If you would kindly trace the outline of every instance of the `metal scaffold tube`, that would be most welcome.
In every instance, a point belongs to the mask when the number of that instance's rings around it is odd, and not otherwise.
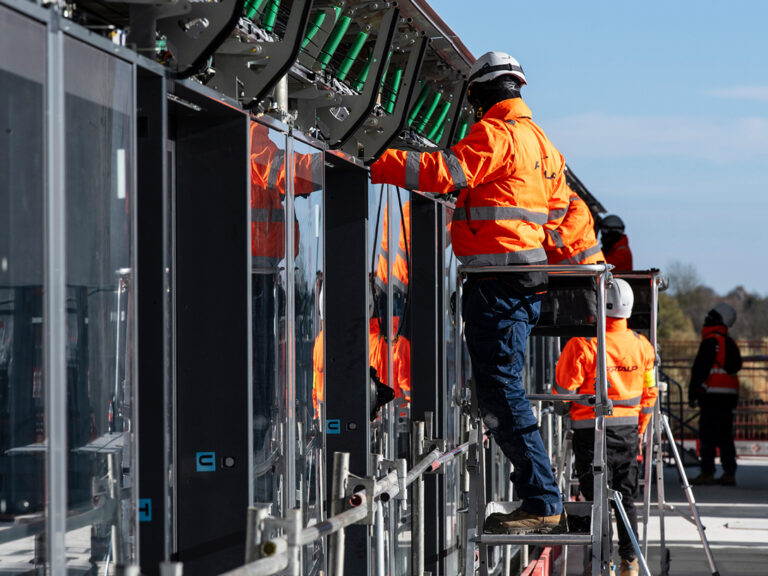
[[[369,505],[373,507],[375,516],[380,517],[375,508],[387,503],[420,478],[425,472],[437,470],[442,464],[460,455],[469,448],[471,443],[467,442],[447,452],[436,449],[430,452],[405,474],[401,470],[395,469],[374,483],[373,490],[374,502],[370,503],[365,492],[357,492],[348,498],[345,494],[346,480],[349,476],[349,453],[334,453],[332,517],[319,523],[296,532],[296,538],[282,537],[262,542],[259,547],[262,557],[241,567],[225,573],[225,576],[264,576],[277,573],[291,564],[291,550],[300,548],[326,536],[333,539],[335,545],[329,546],[329,572],[339,576],[344,576],[343,528],[361,522],[369,516]],[[287,529],[295,526],[297,510],[292,510],[293,517],[285,520],[273,519],[266,520],[270,525]],[[352,507],[342,511],[336,510],[345,504]],[[258,533],[258,529],[252,529],[252,534]]]

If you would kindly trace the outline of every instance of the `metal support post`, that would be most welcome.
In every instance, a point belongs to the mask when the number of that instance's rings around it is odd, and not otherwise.
[[[346,495],[346,485],[349,474],[349,453],[338,453],[337,451],[334,455],[330,510],[331,516],[336,516],[343,510],[343,500]],[[343,529],[336,532],[330,536],[328,545],[329,551],[329,573],[335,576],[344,576],[344,531]]]
[[[423,478],[419,477],[414,484],[412,493],[413,501],[412,526],[412,564],[411,573],[415,576],[422,576],[424,569],[424,483]],[[415,461],[421,454],[423,449],[425,433],[425,422],[413,422],[412,427],[412,452]]]

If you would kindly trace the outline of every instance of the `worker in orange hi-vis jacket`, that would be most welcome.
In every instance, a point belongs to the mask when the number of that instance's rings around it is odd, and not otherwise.
[[[633,270],[633,256],[628,242],[628,238],[625,233],[625,225],[621,218],[615,215],[609,215],[599,221],[599,227],[603,253],[605,254],[607,263],[612,264],[616,271],[628,271]]]
[[[521,380],[528,338],[540,315],[541,297],[547,286],[546,272],[514,269],[518,265],[548,263],[543,247],[544,225],[552,220],[551,214],[565,215],[568,199],[565,183],[565,160],[532,118],[532,112],[519,93],[526,80],[521,66],[512,56],[501,52],[490,52],[478,58],[469,71],[467,97],[477,120],[466,137],[447,149],[430,152],[387,150],[371,167],[371,182],[392,184],[414,190],[437,193],[459,192],[450,230],[452,249],[464,266],[505,266],[510,272],[473,274],[464,287],[463,312],[465,331],[480,408],[485,425],[514,466],[513,483],[522,501],[520,508],[509,514],[489,514],[483,529],[490,533],[547,532],[563,529],[562,499]]]
[[[548,263],[553,265],[576,264],[593,264],[607,261],[594,232],[594,221],[588,205],[568,186],[569,202],[565,215],[557,225],[545,225],[545,236],[543,245],[547,255]],[[556,213],[556,217],[560,215]]]
[[[651,418],[657,397],[655,374],[656,354],[650,342],[643,336],[628,328],[627,320],[631,315],[634,299],[631,287],[625,280],[614,278],[606,293],[606,360],[608,375],[608,398],[613,402],[613,413],[605,418],[607,453],[608,482],[611,488],[620,492],[633,531],[637,536],[637,515],[634,502],[638,495],[638,466],[637,459],[640,440]],[[556,384],[552,387],[555,393],[594,394],[597,370],[597,338],[576,337],[569,340],[563,350],[556,368]],[[573,444],[576,474],[579,479],[580,490],[587,500],[593,500],[593,470],[595,410],[594,405],[586,402],[558,403],[558,413],[569,412],[574,432]],[[620,565],[620,576],[638,575],[639,567],[630,536],[622,522],[618,522]],[[604,545],[610,546],[610,533]]]
[[[410,345],[407,319],[403,316],[407,313],[406,304],[408,296],[411,233],[410,226],[410,202],[406,201],[402,206],[402,216],[399,227],[398,242],[392,265],[393,322],[392,333],[393,377],[390,383],[388,376],[386,352],[380,357],[376,356],[371,347],[371,366],[375,367],[381,382],[394,388],[396,397],[402,397],[409,401],[411,396],[410,357]],[[370,343],[386,347],[387,296],[389,279],[388,271],[390,256],[388,249],[389,243],[389,209],[384,206],[383,231],[374,279],[375,309],[377,325],[371,325],[371,334],[376,336]],[[377,359],[383,366],[375,363]]]

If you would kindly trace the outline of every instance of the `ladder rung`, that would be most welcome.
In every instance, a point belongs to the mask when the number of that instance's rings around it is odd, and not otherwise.
[[[519,544],[569,545],[583,545],[592,543],[592,537],[589,533],[577,534],[533,534],[483,534],[475,538],[474,541],[481,544],[494,546],[498,545]]]
[[[572,401],[583,402],[585,401],[591,404],[595,403],[595,394],[565,394],[543,393],[541,394],[530,394],[527,396],[529,400],[534,401]]]

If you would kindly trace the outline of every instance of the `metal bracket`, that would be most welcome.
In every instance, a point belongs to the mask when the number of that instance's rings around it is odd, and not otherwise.
[[[261,43],[231,42],[224,43],[214,56],[214,65],[217,74],[209,81],[210,86],[246,103],[246,107],[254,107],[269,93],[290,68],[299,53],[312,5],[312,0],[293,0],[282,41]]]
[[[377,502],[375,500],[375,490],[376,482],[375,478],[361,478],[350,474],[346,489],[347,498],[345,502],[345,509],[353,508],[355,495],[363,491],[366,498],[366,518],[360,521],[360,524],[369,525],[374,525],[375,521],[375,510]]]
[[[227,39],[237,23],[243,11],[244,0],[221,0],[217,2],[190,2],[184,0],[182,14],[168,14],[168,7],[160,7],[162,17],[155,16],[157,23],[157,31],[165,35],[168,45],[177,63],[174,72],[176,78],[185,78],[199,72],[216,49]],[[154,48],[154,29],[152,29],[151,43]]]
[[[353,102],[349,107],[349,114],[343,121],[339,121],[329,110],[318,110],[318,119],[329,127],[328,141],[331,148],[340,148],[355,132],[364,122],[376,104],[376,100],[380,91],[381,83],[387,61],[387,54],[392,43],[400,15],[399,8],[391,7],[384,14],[371,57],[371,63],[368,78],[360,95],[355,97]],[[357,152],[351,155],[357,156]]]
[[[371,116],[366,121],[342,147],[347,152],[354,155],[358,155],[358,145],[362,150],[366,158],[377,158],[407,125],[408,109],[417,84],[417,80],[429,41],[423,32],[419,37],[416,45],[410,50],[408,60],[405,67],[392,114],[381,116]]]

